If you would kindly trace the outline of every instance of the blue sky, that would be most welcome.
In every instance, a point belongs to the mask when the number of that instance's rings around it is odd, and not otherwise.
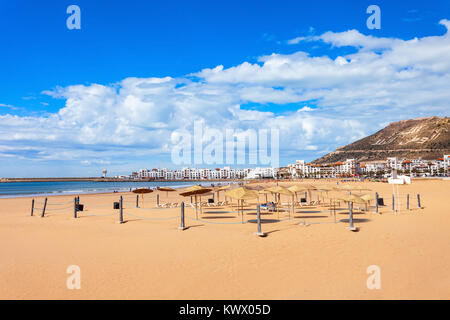
[[[190,130],[194,118],[213,128],[240,130],[276,126],[280,129],[280,165],[297,159],[312,160],[342,145],[376,131],[388,122],[412,117],[449,114],[445,103],[447,65],[435,65],[435,59],[448,57],[445,21],[450,18],[450,3],[446,1],[161,1],[18,1],[0,1],[0,134],[0,176],[73,176],[96,175],[105,166],[114,175],[145,167],[175,167],[170,157],[171,135],[176,130]],[[76,3],[81,9],[81,30],[68,30],[66,7]],[[381,9],[381,30],[368,30],[366,7],[376,3]],[[419,106],[409,101],[398,88],[402,86],[425,90],[418,79],[427,79],[431,88],[413,100],[422,102]],[[357,69],[332,70],[325,64],[340,57],[360,63]],[[423,58],[398,64],[399,56],[416,55],[418,50],[423,53]],[[294,76],[278,77],[287,71],[273,69],[281,62],[285,61]],[[399,81],[391,87],[369,87],[376,84],[374,73],[385,82]],[[360,105],[357,118],[351,116],[351,107]],[[360,96],[354,96],[349,88],[353,83]],[[336,97],[346,97],[348,105],[341,100],[338,104]],[[369,53],[377,55],[377,61],[367,57]],[[419,44],[403,41],[418,38]],[[188,117],[177,119],[175,111]],[[204,98],[214,90],[217,96]],[[150,92],[139,91],[144,85]],[[332,131],[336,128],[344,128],[343,132]]]

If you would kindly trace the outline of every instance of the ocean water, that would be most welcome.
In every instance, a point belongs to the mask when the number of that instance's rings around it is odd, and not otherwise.
[[[110,182],[78,181],[47,181],[45,182],[14,182],[0,183],[0,198],[22,197],[31,196],[41,196],[62,195],[94,193],[109,193],[125,191],[129,191],[132,189],[145,187],[149,188],[153,188],[165,186],[169,186],[173,188],[181,188],[199,184],[205,186],[225,184],[231,182],[221,181],[191,181],[157,182]]]

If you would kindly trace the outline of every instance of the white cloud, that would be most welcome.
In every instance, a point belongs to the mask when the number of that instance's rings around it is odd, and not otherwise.
[[[61,159],[89,163],[100,163],[99,159],[112,162],[119,157],[153,157],[159,153],[170,153],[171,137],[174,130],[191,130],[194,120],[202,120],[209,128],[243,130],[275,127],[280,130],[281,155],[315,151],[315,154],[331,150],[374,131],[387,121],[430,115],[448,115],[450,96],[450,34],[407,40],[374,37],[364,35],[354,30],[339,33],[327,32],[319,36],[300,37],[290,41],[321,41],[336,46],[354,46],[356,53],[332,59],[328,56],[314,57],[300,51],[289,55],[275,54],[260,57],[256,63],[245,62],[230,68],[219,66],[180,78],[127,78],[111,85],[75,85],[42,92],[52,97],[65,100],[65,107],[46,117],[24,117],[0,114],[0,158],[16,153],[25,159],[35,160]],[[270,112],[258,110],[257,104],[272,104]],[[281,107],[285,104],[298,104],[298,109],[287,111]],[[246,110],[240,106],[249,103],[256,105],[252,110]],[[440,23],[449,29],[450,21],[443,19]],[[31,146],[34,150],[23,150]]]
[[[14,110],[20,109],[19,108],[9,104],[6,104],[0,103],[0,108],[6,108]]]

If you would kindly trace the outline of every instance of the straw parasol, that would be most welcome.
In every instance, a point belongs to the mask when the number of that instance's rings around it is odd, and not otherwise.
[[[294,193],[296,198],[297,198],[297,193],[300,192],[308,191],[308,189],[304,186],[298,185],[294,185],[289,187],[288,186],[288,190],[289,190]]]
[[[263,193],[260,191],[264,191],[265,187],[264,187],[260,185],[247,185],[244,187],[250,190],[257,191],[259,195],[261,193]],[[266,203],[267,201],[267,196],[268,192],[266,195]],[[259,198],[258,196],[258,200],[259,202]]]
[[[142,197],[142,201],[144,201],[144,194],[151,193],[153,192],[153,190],[148,188],[138,188],[132,191],[132,192],[136,194],[141,194]]]
[[[333,186],[321,185],[323,186],[317,186],[315,190],[321,193],[326,193],[326,197],[329,198],[328,196],[328,192],[335,191],[339,191],[339,189]],[[331,203],[331,197],[330,199],[330,205]],[[323,198],[323,195],[322,196]]]
[[[153,190],[148,188],[139,188],[135,189],[131,192],[138,194],[144,194],[153,192]]]
[[[352,194],[352,195],[343,196],[339,197],[336,198],[339,200],[341,200],[345,202],[348,202],[362,204],[366,204],[367,202],[368,201],[358,196]]]
[[[201,195],[205,194],[213,190],[212,189],[206,188],[205,188],[199,185],[194,185],[196,186],[192,186],[185,189],[180,193],[180,195],[186,197],[190,196],[194,196],[195,198],[195,203],[196,219],[198,219],[198,211],[197,200],[197,196],[200,195],[200,199],[201,199]],[[202,209],[200,205],[200,209],[202,212]]]
[[[371,194],[365,194],[360,197],[366,201],[366,211],[368,208],[368,204],[370,204],[370,201],[375,200],[375,196]]]
[[[216,188],[217,196],[217,201],[219,201],[219,195],[220,191],[222,191],[230,189],[233,186],[231,185],[224,185],[226,186],[222,186],[217,189]]]
[[[292,196],[293,192],[292,192],[288,189],[284,187],[280,186],[277,186],[273,187],[265,189],[266,191],[270,191],[272,193],[283,194],[287,195]]]
[[[265,190],[261,190],[257,192],[260,194],[265,194],[265,198],[267,204],[268,201],[267,196],[268,194],[272,194],[272,192]]]
[[[241,219],[243,223],[243,204],[244,200],[257,199],[259,203],[259,195],[257,191],[248,189],[243,187],[240,187],[235,189],[227,191],[225,195],[231,198],[238,200],[238,212],[239,210],[239,201],[241,201]]]
[[[366,195],[362,195],[360,198],[364,199],[366,201],[370,201],[375,200],[375,197],[371,194],[364,194]]]
[[[317,187],[313,185],[309,184],[305,184],[303,185],[299,185],[304,187],[308,193],[308,195],[311,202],[312,199],[311,191],[313,191],[317,190]]]
[[[261,191],[265,189],[263,186],[257,185],[251,186],[253,185],[247,185],[244,187],[250,190]]]
[[[166,197],[168,197],[168,192],[171,192],[176,191],[176,190],[170,187],[158,187],[157,190],[161,191],[165,191],[166,193]]]
[[[283,194],[292,197],[292,203],[291,208],[292,206],[292,211],[294,211],[293,205],[294,197],[294,193],[288,189],[281,186],[276,186],[271,188],[265,189],[265,190],[269,191],[278,195],[277,208],[277,213],[278,211],[278,203],[280,200],[280,195]],[[290,218],[290,213],[289,216]]]
[[[358,229],[353,226],[353,204],[356,203],[363,204],[367,204],[367,201],[358,196],[354,195],[346,195],[348,196],[339,197],[338,199],[348,203],[349,207],[349,214],[350,230],[355,231]]]
[[[323,185],[322,186],[318,186],[317,185],[316,190],[325,191],[329,191],[327,192],[334,191],[339,190],[339,189],[333,186]]]
[[[356,190],[361,191],[365,190],[369,191],[372,190],[365,187],[358,185],[342,185],[344,186],[341,186],[337,189],[344,191],[352,191]]]

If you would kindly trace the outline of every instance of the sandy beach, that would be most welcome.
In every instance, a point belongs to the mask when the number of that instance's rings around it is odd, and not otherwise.
[[[359,233],[347,230],[348,211],[342,209],[336,213],[337,224],[327,205],[297,209],[293,219],[288,219],[287,213],[262,213],[262,230],[268,234],[263,238],[255,236],[256,225],[253,221],[243,224],[237,213],[224,213],[221,209],[207,208],[196,222],[194,209],[186,208],[186,231],[178,230],[180,209],[155,209],[156,192],[145,196],[142,209],[135,209],[136,195],[131,193],[91,195],[80,195],[80,202],[86,209],[73,219],[72,196],[49,196],[46,216],[42,218],[38,209],[30,216],[31,198],[0,199],[0,299],[450,299],[450,232],[450,181],[436,180],[414,180],[411,185],[400,186],[402,212],[394,214],[391,207],[392,185],[376,182],[352,183],[372,189],[368,193],[378,192],[385,200],[386,206],[380,208],[380,214],[356,211],[354,217]],[[81,290],[70,290],[66,288],[67,268],[72,264],[81,268]],[[365,282],[370,275],[365,271],[370,265],[379,266],[381,273],[381,289],[369,290]],[[190,201],[174,192],[159,192],[161,203]],[[124,224],[118,224],[118,212],[112,204],[121,194],[124,198]],[[336,185],[336,180],[324,181],[305,181],[299,183]],[[254,209],[244,216],[245,221],[255,219]],[[409,211],[405,211],[407,193],[411,194]],[[43,198],[35,197],[36,207],[42,208]],[[416,196],[420,192],[422,209],[418,209]],[[283,182],[279,185],[288,186],[294,182]],[[282,202],[289,201],[282,195]],[[313,191],[313,200],[318,196]]]

